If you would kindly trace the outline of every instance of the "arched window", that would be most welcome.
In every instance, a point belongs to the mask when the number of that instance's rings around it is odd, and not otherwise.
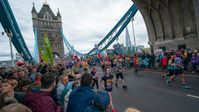
[[[47,20],[51,20],[52,18],[52,17],[49,12],[45,12],[43,18]]]

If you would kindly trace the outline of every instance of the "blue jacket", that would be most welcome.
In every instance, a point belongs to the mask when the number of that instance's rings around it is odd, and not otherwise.
[[[191,63],[192,65],[196,65],[197,63],[197,56],[196,58],[195,56],[191,58]]]
[[[96,107],[92,105],[93,106],[90,106],[87,108],[86,109],[84,112],[100,112],[100,110],[96,108]]]
[[[93,105],[90,106],[86,108],[87,109],[83,112],[105,112],[105,111],[110,103],[110,97],[108,93],[109,92],[103,91],[99,91],[96,95],[94,99],[94,101]]]
[[[93,102],[96,93],[93,91],[91,87],[87,86],[81,86],[79,87],[74,89],[71,93],[69,97],[69,100],[67,110],[66,112],[84,112],[84,111],[88,106],[92,105],[92,100]]]

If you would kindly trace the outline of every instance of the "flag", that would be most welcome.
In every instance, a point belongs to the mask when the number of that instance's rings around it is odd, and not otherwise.
[[[54,61],[52,53],[52,51],[51,47],[50,42],[47,36],[47,33],[44,33],[44,47],[46,51],[46,53],[49,59],[51,64],[54,65]]]
[[[121,48],[119,43],[113,45],[114,50],[117,50]]]
[[[101,57],[101,54],[99,52],[97,55],[98,59],[102,58]]]
[[[48,60],[48,56],[46,55],[46,51],[41,48],[39,48],[40,56],[41,61],[44,61],[47,65],[49,61]]]
[[[41,50],[43,49],[40,48],[38,49],[39,53],[39,57],[40,61],[43,61],[44,60],[42,56]]]
[[[95,48],[97,54],[97,58],[100,59],[101,57],[100,51],[96,43]]]

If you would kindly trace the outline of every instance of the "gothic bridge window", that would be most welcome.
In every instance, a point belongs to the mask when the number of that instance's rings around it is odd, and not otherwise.
[[[52,17],[49,12],[45,12],[47,13],[44,13],[43,18],[47,20],[52,20]]]

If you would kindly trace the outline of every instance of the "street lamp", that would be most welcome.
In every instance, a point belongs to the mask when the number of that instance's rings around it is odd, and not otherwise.
[[[14,67],[14,62],[13,55],[12,42],[12,37],[13,35],[11,31],[9,30],[7,30],[5,31],[9,39],[10,46],[10,50],[12,62],[12,67]]]
[[[131,22],[132,20],[132,28],[133,32],[134,44],[134,51],[136,54],[136,41],[134,28],[134,18],[132,18]]]

